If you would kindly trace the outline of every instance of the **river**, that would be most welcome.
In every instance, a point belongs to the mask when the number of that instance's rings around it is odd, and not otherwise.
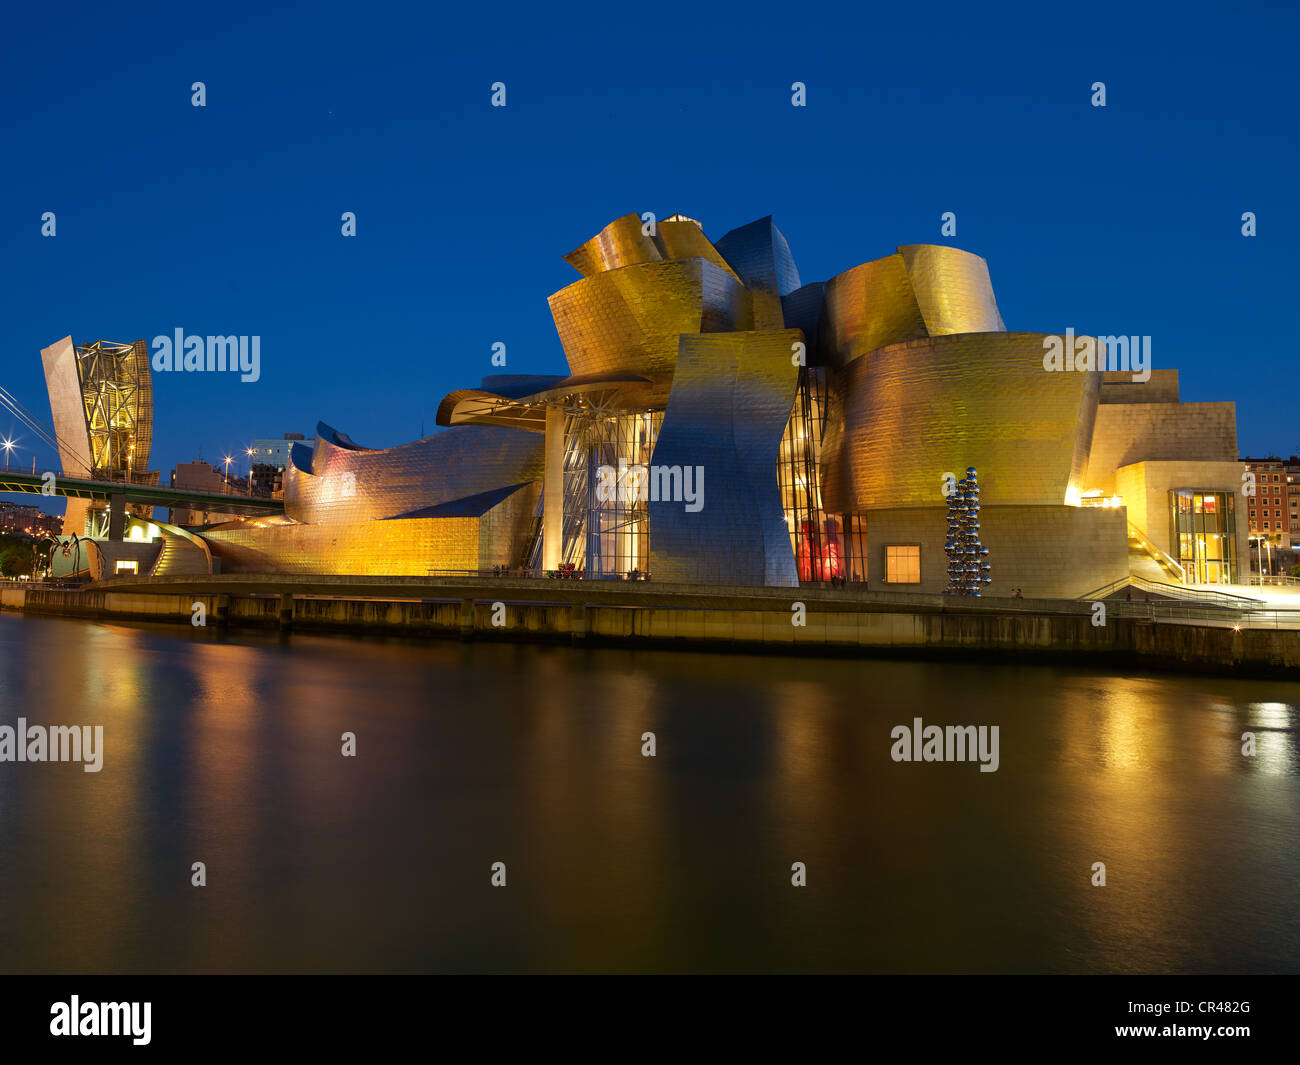
[[[76,763],[0,761],[0,970],[9,972],[816,971],[921,972],[1267,972],[1300,970],[1300,753],[1296,747],[1300,683],[1027,665],[804,658],[506,644],[235,636],[3,614],[0,618],[0,724],[103,726],[102,769],[92,774]],[[982,773],[977,762],[895,762],[892,729],[923,724],[998,726],[998,770]],[[355,735],[355,757],[343,756],[344,733]],[[203,862],[207,884],[194,886],[194,863]]]

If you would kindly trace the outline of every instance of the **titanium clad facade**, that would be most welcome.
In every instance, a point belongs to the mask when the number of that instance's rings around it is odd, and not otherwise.
[[[983,333],[933,337],[889,346],[857,359],[836,375],[827,427],[823,491],[826,508],[833,512],[867,511],[882,507],[938,506],[944,501],[940,490],[945,472],[960,475],[969,465],[978,468],[982,502],[992,505],[1061,505],[1080,496],[1100,378],[1099,372],[1046,372],[1043,367],[1044,335],[1027,333]]]
[[[229,565],[328,573],[447,573],[521,567],[588,579],[645,576],[667,582],[795,586],[801,581],[850,580],[900,592],[944,585],[945,475],[978,468],[999,593],[1081,594],[1120,576],[1129,556],[1123,501],[1112,495],[1144,461],[1187,458],[1171,491],[1219,490],[1236,443],[1230,407],[1179,404],[1171,372],[1146,387],[1107,377],[1115,401],[1100,406],[1102,371],[1048,370],[1044,333],[1006,332],[984,259],[956,248],[909,244],[822,282],[803,284],[786,238],[767,216],[711,242],[698,221],[676,214],[652,226],[627,213],[564,257],[583,276],[548,298],[568,375],[499,375],[445,397],[435,415],[443,433],[398,447],[374,451],[322,423],[313,449],[295,444],[284,476],[287,524],[243,525],[210,531],[214,551]],[[55,415],[72,423],[65,463],[96,454],[77,407]],[[46,351],[47,379],[66,379],[71,340]],[[600,494],[616,466],[615,497]],[[1087,557],[1069,557],[1074,544],[1087,546]]]
[[[919,306],[902,256],[896,254],[856,266],[827,282],[821,334],[824,360],[833,366],[843,366],[869,351],[928,336],[925,321]]]
[[[612,222],[585,243],[563,258],[586,278],[629,265],[659,261],[664,257],[653,239],[644,233],[642,220],[638,214],[628,214]]]
[[[749,289],[775,293],[780,296],[785,296],[801,287],[801,279],[786,239],[769,216],[730,231],[716,243],[717,249]]]
[[[911,284],[928,331],[931,336],[965,333],[1003,332],[1005,328],[995,300],[987,263],[979,256],[951,247],[921,244],[900,247],[897,252],[903,258]]]
[[[684,501],[662,500],[649,502],[650,569],[656,579],[681,582],[797,586],[795,561],[776,477],[778,450],[794,401],[799,369],[791,361],[792,344],[803,339],[798,330],[681,337],[673,390],[652,459],[656,469],[703,470],[703,480],[695,486],[703,505],[696,513],[687,511]]]
[[[686,333],[726,331],[748,328],[753,318],[746,291],[732,275],[705,259],[695,258],[626,266],[586,277],[550,297],[551,312],[573,375],[630,373],[650,377],[671,376],[676,361],[678,337]]]
[[[666,259],[704,258],[730,275],[740,284],[741,279],[703,232],[698,223],[690,220],[674,220],[670,219],[659,223],[657,227],[657,244]]]
[[[292,462],[285,472],[285,515],[304,524],[359,522],[397,517],[497,490],[519,487],[541,479],[543,467],[543,440],[538,434],[481,426],[449,429],[419,441],[388,449],[347,448],[330,441],[341,437],[323,422],[319,427],[309,474]]]

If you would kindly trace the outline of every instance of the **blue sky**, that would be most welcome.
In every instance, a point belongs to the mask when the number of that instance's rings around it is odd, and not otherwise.
[[[255,385],[207,374],[156,374],[153,468],[231,453],[253,439],[332,423],[365,446],[390,446],[432,431],[441,396],[491,373],[492,343],[507,344],[507,373],[566,372],[545,298],[579,276],[560,257],[625,212],[689,213],[713,236],[770,213],[788,238],[805,282],[823,279],[908,243],[950,243],[986,257],[1008,329],[1151,335],[1155,367],[1178,366],[1185,400],[1236,400],[1241,453],[1300,452],[1287,328],[1300,284],[1297,262],[1297,14],[1284,8],[1168,6],[1167,13],[1132,11],[1128,5],[821,5],[496,6],[146,5],[84,4],[11,7],[0,43],[0,288],[6,335],[0,382],[49,421],[39,350],[58,338],[129,340],[174,332],[260,335],[263,373]],[[23,467],[55,462],[34,436],[15,423]],[[494,81],[507,84],[507,108],[489,106]],[[807,108],[790,106],[792,82],[807,84]],[[342,212],[356,212],[358,236],[340,236]],[[942,212],[957,213],[957,236],[940,237]],[[1242,212],[1257,213],[1258,237],[1241,236]],[[1092,82],[1106,82],[1107,107],[1090,106]],[[191,107],[192,82],[206,83],[207,107]],[[42,212],[56,212],[57,236],[41,237]]]

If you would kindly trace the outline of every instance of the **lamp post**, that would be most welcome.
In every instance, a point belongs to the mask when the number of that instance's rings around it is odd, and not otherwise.
[[[255,452],[255,448],[249,447],[245,452],[248,457],[249,467],[248,483],[249,487],[248,493],[250,497],[253,495],[252,480],[252,458]]]
[[[4,449],[5,453],[6,471],[8,473],[11,453],[16,445],[13,440],[6,438],[0,444]]]
[[[228,493],[229,487],[229,469],[233,459],[229,454],[224,457],[225,471],[225,486]]]

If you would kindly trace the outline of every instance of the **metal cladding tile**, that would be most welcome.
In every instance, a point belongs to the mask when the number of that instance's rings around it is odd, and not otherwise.
[[[441,572],[474,571],[501,561],[480,556],[483,518],[413,518],[396,523],[363,521],[352,523],[320,525],[287,525],[258,528],[210,530],[202,534],[213,554],[222,560],[223,573],[279,573],[423,576]]]
[[[716,248],[732,267],[748,288],[772,292],[785,296],[801,287],[801,280],[786,238],[772,221],[770,215],[727,232],[716,244]]]
[[[804,333],[809,365],[818,365],[817,354],[827,286],[825,282],[808,283],[781,299],[784,328],[798,328]]]
[[[733,276],[737,281],[741,280],[695,222],[666,220],[657,224],[655,241],[665,260],[692,258],[704,258]]]
[[[861,264],[827,281],[820,336],[820,360],[832,366],[844,366],[869,351],[927,336],[928,331],[902,256],[896,254]]]
[[[306,524],[371,521],[391,517],[514,485],[540,480],[543,470],[543,442],[540,435],[511,429],[472,426],[445,430],[427,438],[389,449],[375,450],[340,447],[318,435],[309,475],[291,463],[285,472],[285,511],[289,517]]]
[[[751,304],[753,315],[752,329],[762,331],[778,331],[785,328],[781,297],[774,292],[755,290],[750,293]]]
[[[898,247],[903,259],[929,333],[933,336],[963,333],[998,332],[1006,329],[997,307],[987,263],[983,258],[957,248],[921,244]]]
[[[302,442],[293,442],[290,448],[290,461],[288,465],[293,467],[298,471],[310,474],[312,461],[314,452],[312,447]]]
[[[643,222],[634,212],[615,220],[578,248],[564,257],[566,261],[586,277],[634,264],[658,261],[664,257],[654,240],[643,233]]]
[[[586,277],[551,296],[549,302],[559,336],[573,375],[627,373],[646,376],[671,375],[677,359],[677,339],[680,334],[733,329],[750,321],[748,294],[729,273],[705,259],[693,258],[632,265]]]
[[[659,580],[750,585],[797,585],[797,572],[776,475],[777,456],[797,388],[798,368],[790,359],[794,344],[804,339],[798,330],[681,336],[673,387],[652,459],[654,467],[703,468],[703,509],[687,512],[682,501],[649,501],[651,571]]]
[[[1088,451],[1088,427],[1096,412],[1098,372],[1048,372],[1043,366],[1044,334],[982,333],[941,336],[888,346],[856,360],[830,378],[832,395],[823,454],[823,498],[827,511],[848,513],[885,507],[932,506],[942,502],[941,487],[945,472],[961,476],[967,465],[978,468],[982,502],[994,504],[1064,504],[1071,488],[1082,490],[1078,477]]]

